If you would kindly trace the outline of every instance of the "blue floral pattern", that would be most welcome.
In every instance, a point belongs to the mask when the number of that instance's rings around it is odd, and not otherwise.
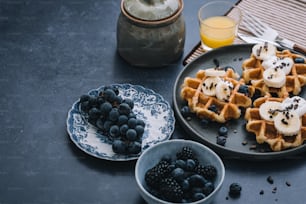
[[[123,98],[131,98],[134,102],[134,108],[133,110],[137,117],[145,121],[146,126],[143,136],[142,151],[155,144],[169,139],[174,131],[175,121],[173,110],[167,101],[160,95],[151,90],[138,85],[124,84],[114,84],[110,86],[114,86],[117,87],[119,91],[119,95]],[[124,161],[137,159],[141,153],[137,155],[123,155],[117,154],[112,151],[111,142],[108,138],[99,132],[97,128],[87,122],[87,121],[80,112],[79,101],[76,101],[72,106],[68,113],[67,122],[67,130],[71,139],[76,145],[80,149],[89,154],[98,158],[115,161]],[[106,86],[102,86],[97,89],[90,90],[89,95],[96,95]]]

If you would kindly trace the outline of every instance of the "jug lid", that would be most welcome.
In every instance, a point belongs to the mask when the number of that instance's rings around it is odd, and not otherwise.
[[[160,20],[171,16],[179,9],[180,5],[178,0],[123,0],[123,6],[127,13],[132,16],[139,19],[151,21]]]

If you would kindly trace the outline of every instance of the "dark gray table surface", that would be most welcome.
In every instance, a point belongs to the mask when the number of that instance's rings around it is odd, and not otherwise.
[[[120,83],[129,83],[142,85],[159,93],[168,101],[172,103],[172,87],[177,76],[183,68],[182,59],[167,67],[156,69],[147,69],[132,67],[120,58],[116,51],[116,24],[120,9],[120,0],[91,0],[85,1],[77,0],[61,1],[37,0],[13,0],[9,1],[0,1],[0,123],[1,127],[0,140],[0,204],[22,203],[31,204],[76,204],[121,203],[136,204],[145,203],[138,192],[134,178],[134,162],[112,162],[96,159],[82,152],[71,142],[66,131],[66,119],[68,110],[81,94],[105,84]],[[226,169],[226,175],[223,188],[214,203],[219,204],[272,203],[285,204],[290,203],[301,204],[306,202],[306,172],[305,153],[287,159],[265,162],[240,160],[223,157]],[[197,10],[205,1],[185,0],[184,16],[187,30],[184,57],[199,42],[197,16]],[[236,199],[228,198],[228,186],[234,182],[240,183],[243,189],[240,197]],[[184,132],[177,122],[173,138],[188,138],[188,133]],[[265,180],[268,176],[272,176],[275,184],[270,184]],[[292,186],[285,185],[288,181]],[[262,189],[264,194],[260,195]]]

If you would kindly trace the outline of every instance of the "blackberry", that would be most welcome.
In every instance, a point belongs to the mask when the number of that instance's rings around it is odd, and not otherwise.
[[[194,154],[191,148],[186,146],[184,147],[183,147],[181,151],[176,154],[177,159],[179,160],[182,159],[180,160],[194,159]]]
[[[168,169],[169,163],[166,161],[162,160],[156,165],[147,171],[145,175],[145,180],[148,186],[154,188],[158,188],[159,184],[161,180],[162,179],[166,177],[166,176],[169,172],[169,167]]]
[[[214,180],[215,176],[216,178],[217,172],[216,168],[212,165],[208,165],[202,166],[204,165],[198,165],[195,170],[196,172],[197,173],[201,175],[206,179],[210,180]]]
[[[171,178],[165,178],[161,180],[160,185],[160,191],[165,200],[172,202],[180,202],[183,198],[183,191],[181,187],[176,180],[170,177]]]

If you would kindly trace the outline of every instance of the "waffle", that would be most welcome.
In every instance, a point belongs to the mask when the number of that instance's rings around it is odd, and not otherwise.
[[[259,106],[267,101],[272,101],[281,102],[285,99],[279,98],[269,97],[265,96],[267,97],[262,97],[255,100],[252,107],[247,109],[245,114],[245,118],[247,121],[246,127],[247,131],[254,133],[256,136],[256,140],[259,144],[266,143],[269,145],[272,151],[279,151],[299,146],[306,140],[306,114],[302,115],[301,122],[302,123],[301,128],[298,134],[293,136],[285,136],[279,133],[276,129],[273,121],[268,121],[261,118],[259,112]]]
[[[254,88],[249,86],[248,89],[248,94],[245,94],[238,92],[240,86],[245,84],[243,79],[238,81],[237,78],[239,77],[232,69],[228,69],[225,76],[221,77],[223,80],[231,82],[233,84],[233,88],[229,97],[227,101],[220,100],[214,96],[208,96],[203,93],[201,89],[203,83],[207,77],[205,74],[205,70],[199,70],[197,73],[195,78],[190,77],[186,77],[182,86],[181,95],[182,98],[187,101],[190,108],[192,112],[196,113],[197,117],[202,118],[207,118],[211,120],[216,122],[223,123],[231,119],[236,119],[240,117],[241,113],[240,107],[249,107],[253,101],[248,97],[254,95]],[[216,110],[210,110],[212,106],[216,107]]]
[[[300,93],[301,89],[306,83],[306,59],[304,58],[304,63],[294,63],[292,67],[291,71],[286,77],[286,82],[284,86],[280,88],[276,88],[270,87],[266,85],[263,79],[263,75],[264,69],[262,65],[262,60],[257,59],[252,53],[250,58],[244,61],[242,65],[243,72],[242,76],[247,84],[252,84],[252,86],[260,91],[262,96],[268,94],[277,95],[277,97],[285,98],[290,94],[297,95]],[[293,62],[297,58],[303,58],[301,55],[296,54],[292,53],[288,50],[281,51],[276,51],[276,57],[289,57],[293,59]]]

